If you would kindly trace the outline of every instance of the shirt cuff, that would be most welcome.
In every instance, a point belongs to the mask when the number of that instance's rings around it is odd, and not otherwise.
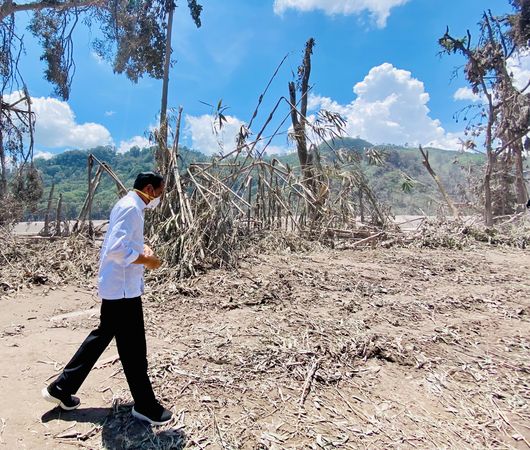
[[[139,252],[132,250],[130,254],[124,260],[124,265],[127,266],[131,264],[138,259],[139,255],[140,255]]]

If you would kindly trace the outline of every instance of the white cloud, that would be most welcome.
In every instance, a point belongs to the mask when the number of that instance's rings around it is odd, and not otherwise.
[[[127,152],[133,147],[137,147],[141,149],[152,146],[151,145],[148,139],[142,136],[135,136],[127,140],[120,142],[117,152],[122,154]]]
[[[94,147],[100,145],[105,145],[112,144],[112,138],[110,132],[103,126],[99,124],[89,122],[82,124],[76,122],[75,114],[67,103],[50,97],[32,97],[32,109],[36,116],[35,133],[35,145],[47,148],[60,148],[69,147],[82,149]],[[21,97],[21,92],[16,92],[6,97],[8,101],[13,101]]]
[[[508,59],[507,63],[508,69],[511,73],[513,78],[513,85],[517,88],[521,90],[527,87],[529,83],[530,79],[530,51],[526,51],[518,54],[515,54]]]
[[[367,11],[375,20],[378,27],[384,27],[389,16],[391,9],[397,6],[403,5],[410,0],[274,0],[274,12],[279,15],[284,13],[287,9],[295,9],[304,12],[317,10],[321,10],[330,15],[342,14],[343,15],[360,14]]]
[[[185,133],[191,140],[193,150],[199,151],[207,155],[212,155],[220,152],[226,154],[236,149],[236,143],[241,127],[245,122],[234,116],[226,116],[227,121],[223,123],[221,130],[218,130],[218,123],[214,124],[214,116],[210,115],[195,116],[187,115],[185,118]],[[270,155],[282,155],[293,151],[294,149],[290,143],[285,145],[271,144],[264,148],[269,139],[263,138],[255,145],[255,152]],[[246,141],[252,145],[252,136]],[[215,134],[214,127],[219,131]]]
[[[373,143],[383,143],[423,145],[449,149],[459,149],[458,139],[460,135],[446,132],[439,121],[430,117],[430,111],[427,105],[429,98],[429,94],[425,92],[424,84],[412,76],[411,72],[398,69],[387,62],[371,69],[365,79],[354,86],[353,91],[358,97],[347,105],[342,105],[329,98],[311,95],[308,104],[315,110],[321,108],[340,113],[347,119],[346,131],[349,136],[359,136]]]
[[[54,157],[56,155],[50,152],[40,151],[36,151],[34,154],[34,159],[39,159],[37,158],[48,160]]]
[[[225,154],[235,149],[236,145],[236,139],[244,122],[233,116],[225,116],[227,120],[219,131],[217,126],[218,134],[214,130],[214,116],[206,114],[207,115],[197,116],[185,115],[185,132],[191,139],[193,149],[208,155],[212,155],[221,152]]]
[[[472,89],[468,87],[461,87],[455,92],[453,96],[454,100],[461,101],[481,102],[482,98],[480,95],[473,93]]]

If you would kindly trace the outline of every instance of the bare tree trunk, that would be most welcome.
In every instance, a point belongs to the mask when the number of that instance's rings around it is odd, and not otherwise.
[[[0,96],[0,200],[7,194],[7,170],[6,157],[4,145],[3,132],[1,122],[3,112],[2,111],[4,102],[3,104],[1,93]]]
[[[489,227],[493,225],[492,197],[491,188],[491,177],[493,169],[494,162],[490,154],[488,154],[488,159],[486,169],[484,176],[484,194],[485,198],[484,217],[485,225]]]
[[[494,180],[499,184],[501,188],[496,194],[494,199],[492,199],[492,208],[494,216],[499,215],[503,216],[513,212],[513,204],[510,204],[512,199],[513,199],[511,195],[513,181],[511,173],[511,168],[513,164],[512,157],[512,149],[508,149],[496,159],[496,167],[494,167]]]
[[[294,82],[289,82],[289,90],[291,106],[291,118],[293,126],[299,160],[303,175],[310,188],[314,187],[312,172],[309,162],[309,158],[306,135],[306,129],[309,80],[311,72],[311,56],[315,42],[312,37],[307,41],[304,55],[303,62],[299,69],[301,94],[300,105],[300,114],[296,109],[297,102],[296,93],[296,86]]]
[[[44,223],[43,233],[45,236],[49,235],[49,228],[50,216],[55,185],[53,184],[52,183],[48,200]]]
[[[365,213],[363,197],[363,191],[361,186],[358,191],[359,200],[360,216],[361,223],[364,223],[365,221]]]
[[[74,8],[82,8],[90,6],[104,5],[104,0],[74,0],[61,2],[57,1],[50,2],[46,1],[37,1],[26,3],[22,3],[18,4],[13,2],[13,0],[6,0],[0,7],[0,21],[2,21],[11,14],[23,11],[38,11],[49,8],[61,11],[62,10]]]
[[[183,108],[180,106],[178,113],[175,132],[175,137],[171,153],[166,151],[167,156],[164,169],[166,170],[165,183],[167,187],[166,191],[168,192],[175,188],[177,189],[180,215],[182,226],[186,228],[192,225],[194,220],[190,200],[186,192],[182,187],[182,183],[179,170],[178,161],[178,153],[182,112]]]
[[[78,231],[83,225],[87,215],[88,210],[89,202],[91,198],[95,193],[100,183],[102,174],[104,170],[104,167],[100,165],[97,170],[86,197],[83,205],[78,216],[78,218],[73,228],[73,231]]]
[[[63,197],[62,192],[59,197],[56,214],[56,216],[55,235],[60,236],[61,234],[61,227],[62,207],[62,201]]]
[[[516,142],[513,148],[514,152],[515,164],[515,183],[517,203],[520,204],[526,205],[528,198],[528,192],[524,178],[523,157],[522,159],[523,146],[522,139]]]
[[[6,157],[3,142],[3,133],[0,127],[0,199],[6,196],[7,192],[7,168]]]
[[[428,172],[435,181],[442,196],[446,202],[454,217],[457,218],[459,217],[459,213],[452,200],[447,193],[439,177],[432,168],[428,159],[428,152],[423,149],[420,144],[419,149],[423,157],[423,161],[422,162]]]
[[[298,113],[295,108],[297,103],[296,92],[296,87],[294,82],[290,82],[289,85],[290,101],[292,106],[291,113],[291,117],[293,125],[294,133],[295,141],[296,139],[298,157],[302,170],[306,170],[305,169],[307,165],[308,157],[307,145],[305,133],[305,125],[302,118],[298,119]]]
[[[311,57],[315,43],[314,39],[310,38],[306,43],[306,45],[302,64],[298,69],[300,91],[301,95],[299,108],[297,108],[298,103],[296,95],[296,87],[295,82],[289,82],[289,91],[291,107],[291,117],[297,149],[302,175],[302,182],[311,193],[314,200],[308,203],[308,215],[311,223],[315,223],[321,216],[321,208],[325,201],[326,194],[325,189],[321,189],[321,181],[315,163],[315,155],[309,152],[306,132],[309,82],[311,71]],[[316,153],[318,149],[311,150]]]
[[[486,129],[485,145],[487,154],[487,163],[484,178],[484,198],[485,202],[484,209],[484,220],[487,227],[493,226],[493,211],[492,202],[491,179],[496,160],[495,154],[492,147],[493,143],[492,132],[495,119],[493,111],[493,103],[491,95],[487,96],[489,104],[489,108],[488,123]]]
[[[159,169],[162,173],[167,169],[168,155],[168,144],[167,146],[168,136],[167,109],[168,100],[169,74],[172,48],[171,50],[171,43],[174,7],[171,1],[171,5],[168,11],[168,18],[166,36],[166,49],[164,65],[164,69],[162,93],[160,118],[159,135],[159,147],[157,157],[157,161]]]
[[[180,176],[178,163],[179,149],[180,132],[182,113],[183,109],[180,105],[178,112],[177,120],[175,128],[175,136],[173,144],[171,153],[166,154],[168,157],[165,162],[165,167],[166,171],[165,176],[165,181],[166,191],[169,192],[176,186],[178,187],[177,183],[180,183]]]
[[[93,236],[93,226],[91,214],[92,213],[93,189],[92,170],[94,162],[92,155],[89,155],[88,162],[88,196],[87,211],[89,231],[89,236]]]

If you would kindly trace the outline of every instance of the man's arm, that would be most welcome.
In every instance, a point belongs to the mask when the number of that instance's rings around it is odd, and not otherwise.
[[[142,264],[149,269],[155,269],[161,266],[161,261],[147,245],[144,245],[143,254],[135,250],[131,244],[131,237],[139,233],[143,233],[143,222],[141,217],[136,210],[131,207],[120,212],[120,216],[116,218],[112,228],[107,232],[111,233],[107,255],[111,259],[123,266],[131,264]]]

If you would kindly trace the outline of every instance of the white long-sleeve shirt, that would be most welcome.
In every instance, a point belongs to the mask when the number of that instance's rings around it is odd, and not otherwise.
[[[144,264],[131,264],[143,253],[144,241],[144,216],[145,204],[138,194],[132,191],[118,201],[111,211],[108,229],[101,249],[98,284],[98,293],[100,298],[107,300],[112,300],[137,297],[142,295],[144,291]]]

